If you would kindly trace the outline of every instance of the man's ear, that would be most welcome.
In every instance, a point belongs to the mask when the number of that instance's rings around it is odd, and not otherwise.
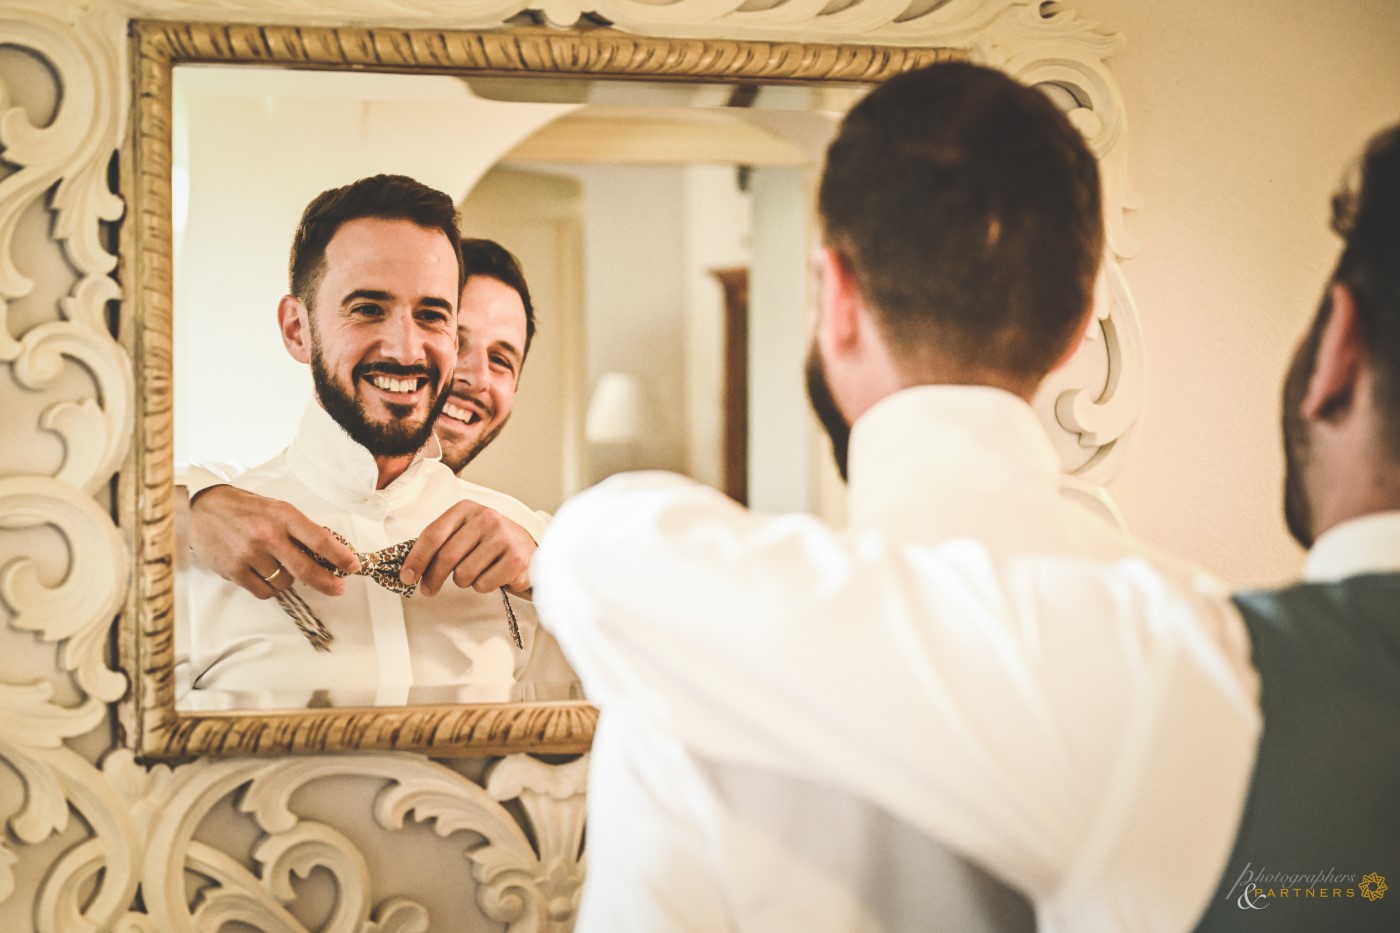
[[[838,354],[858,343],[860,324],[859,317],[863,302],[852,273],[845,259],[828,245],[820,249],[818,260],[820,275],[820,303],[821,313],[817,322],[818,338],[828,352]]]
[[[303,364],[309,364],[311,360],[311,351],[309,310],[299,299],[287,294],[280,301],[278,307],[278,317],[279,327],[285,348],[292,357]]]
[[[1329,286],[1330,312],[1319,341],[1314,368],[1300,406],[1302,416],[1308,420],[1326,419],[1346,408],[1350,403],[1360,371],[1365,341],[1352,290],[1344,284],[1335,282]]]

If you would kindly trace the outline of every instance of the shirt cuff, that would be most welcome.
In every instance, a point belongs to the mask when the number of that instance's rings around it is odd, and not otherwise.
[[[174,473],[175,485],[186,488],[188,497],[191,502],[202,492],[215,486],[229,484],[239,470],[216,464],[192,463],[176,464]]]

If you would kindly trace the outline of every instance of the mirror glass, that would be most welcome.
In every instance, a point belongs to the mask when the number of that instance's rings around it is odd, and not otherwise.
[[[811,207],[820,158],[842,114],[865,90],[854,86],[749,85],[299,71],[268,67],[181,65],[173,69],[174,443],[177,471],[197,463],[231,476],[275,459],[298,433],[312,393],[310,371],[284,350],[277,323],[277,302],[287,291],[287,253],[302,209],[320,192],[375,173],[405,173],[454,197],[465,236],[494,239],[520,258],[539,326],[522,371],[509,424],[461,476],[546,514],[575,492],[618,470],[658,468],[682,472],[759,508],[810,509],[822,492],[812,453],[819,445],[802,392],[803,331],[810,297],[807,260],[815,240]],[[446,686],[371,688],[389,665],[373,638],[341,637],[327,657],[304,666],[269,656],[266,676],[202,676],[239,652],[241,616],[280,609],[241,593],[200,600],[198,567],[178,569],[176,658],[197,657],[176,697],[181,709],[244,709],[578,699],[566,667],[509,684],[479,684],[464,670]],[[336,629],[336,606],[312,599],[317,618]],[[489,611],[506,632],[506,608],[496,599]],[[301,637],[290,617],[280,620],[293,645]],[[533,619],[529,601],[515,600],[512,612]],[[364,551],[390,542],[350,541]],[[491,650],[512,652],[503,634]],[[340,660],[360,650],[362,664]]]

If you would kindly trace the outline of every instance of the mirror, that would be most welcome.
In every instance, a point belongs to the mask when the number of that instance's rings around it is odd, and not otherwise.
[[[270,474],[296,465],[282,450],[298,438],[312,393],[309,367],[287,353],[276,321],[277,298],[288,289],[285,256],[302,207],[326,189],[379,173],[405,174],[448,193],[460,209],[463,236],[493,238],[522,259],[539,327],[526,360],[528,378],[480,398],[501,403],[513,422],[461,471],[462,479],[523,502],[523,512],[556,510],[568,496],[614,472],[651,468],[683,473],[746,499],[750,445],[758,468],[789,475],[800,470],[801,447],[747,443],[748,409],[775,410],[796,426],[808,417],[801,399],[772,398],[768,381],[749,399],[746,366],[750,352],[770,366],[793,347],[746,344],[748,315],[800,329],[811,229],[806,201],[830,135],[860,89],[825,85],[664,85],[561,78],[535,88],[529,80],[365,73],[339,74],[192,64],[174,68],[174,443],[178,477],[187,463],[217,464],[216,473],[258,476],[256,491],[298,490],[315,502],[333,471],[319,470],[304,486]],[[177,709],[253,709],[582,698],[575,677],[523,598],[511,606],[525,635],[512,652],[500,601],[453,585],[431,600],[401,601],[401,622],[377,614],[374,587],[352,579],[344,596],[330,598],[293,583],[290,610],[316,615],[337,639],[319,652],[301,642],[281,604],[257,601],[183,552],[177,567]],[[526,317],[517,300],[508,334],[515,349],[525,348]],[[345,534],[367,515],[320,519]],[[410,535],[437,515],[416,508]],[[407,630],[407,649],[395,645],[394,623]],[[387,661],[398,648],[411,671]],[[748,307],[748,280],[759,301]]]
[[[142,528],[142,568],[121,652],[135,683],[121,722],[142,755],[391,747],[470,755],[517,751],[585,750],[596,713],[583,701],[540,690],[485,698],[466,694],[363,698],[316,695],[200,710],[176,708],[175,663],[188,619],[175,596],[174,461],[261,463],[291,440],[310,390],[306,369],[290,361],[276,333],[274,306],[285,290],[285,255],[298,215],[315,193],[371,173],[403,172],[449,192],[458,201],[467,235],[495,238],[521,256],[541,318],[509,429],[466,471],[469,479],[546,510],[611,471],[651,466],[679,469],[761,506],[808,507],[812,491],[792,488],[791,476],[807,473],[807,426],[800,374],[811,178],[835,117],[872,82],[950,52],[644,39],[600,31],[573,33],[528,29],[472,34],[138,23],[133,27],[138,94],[126,189],[135,192],[123,255],[137,257],[132,273],[143,444],[122,479]]]

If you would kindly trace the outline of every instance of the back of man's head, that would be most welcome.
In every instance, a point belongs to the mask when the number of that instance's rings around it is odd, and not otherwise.
[[[918,383],[933,358],[957,361],[962,371],[1034,387],[1065,353],[1089,310],[1104,239],[1097,162],[1080,135],[1047,96],[989,68],[950,62],[899,76],[876,88],[849,113],[828,152],[819,201],[825,241],[845,261],[884,335],[907,382]]]
[[[350,184],[325,191],[310,202],[304,211],[295,234],[289,258],[290,293],[309,308],[314,306],[315,295],[325,271],[325,251],[336,231],[347,222],[362,218],[403,219],[426,228],[441,230],[451,243],[454,253],[461,252],[456,208],[448,195],[406,176],[381,174],[360,179]],[[459,259],[459,292],[464,281]]]
[[[1332,226],[1346,241],[1332,281],[1347,285],[1352,292],[1374,380],[1375,401],[1382,418],[1382,446],[1390,459],[1400,461],[1400,124],[1374,137],[1362,158],[1358,181],[1344,186],[1333,199]]]
[[[462,261],[464,282],[476,276],[483,276],[498,280],[512,289],[519,295],[525,311],[526,323],[526,337],[522,357],[527,357],[536,329],[535,313],[528,286],[518,259],[510,252],[496,241],[478,238],[463,238],[460,251]]]

